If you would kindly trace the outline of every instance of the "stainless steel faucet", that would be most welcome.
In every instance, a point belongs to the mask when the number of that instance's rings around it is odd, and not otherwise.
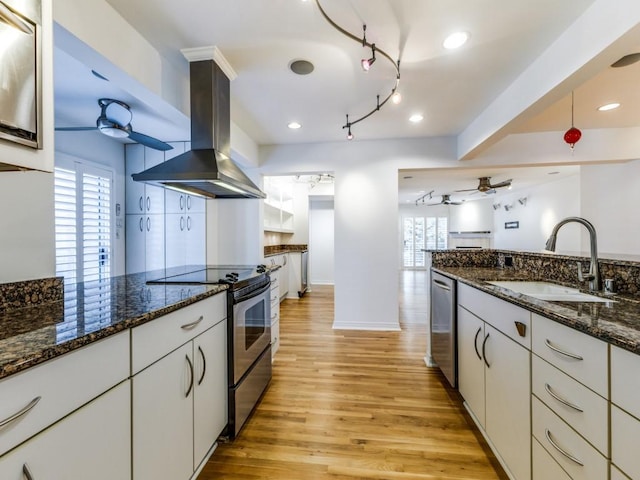
[[[588,221],[580,217],[567,217],[559,222],[553,229],[552,233],[546,243],[546,250],[551,251],[555,251],[557,234],[560,228],[567,223],[574,222],[581,224],[587,228],[590,238],[590,264],[588,272],[583,271],[581,262],[577,262],[578,270],[578,277],[579,281],[589,280],[589,289],[592,291],[601,291],[601,283],[597,255],[597,238],[594,226]]]

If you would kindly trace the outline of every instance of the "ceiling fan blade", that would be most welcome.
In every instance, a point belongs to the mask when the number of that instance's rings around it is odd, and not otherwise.
[[[56,127],[55,130],[58,131],[84,131],[97,130],[97,127],[93,126],[95,127]]]
[[[484,192],[483,191],[484,195],[491,195],[496,193],[498,192],[494,189],[496,188],[491,188],[493,189],[488,190]]]
[[[170,145],[155,138],[139,133],[140,132],[131,131],[129,138],[134,141],[150,148],[158,150],[165,151],[173,149],[174,148]]]
[[[473,188],[471,189],[455,190],[455,192],[462,192],[477,191],[477,188]]]
[[[502,182],[498,182],[500,183],[490,185],[491,189],[499,188],[503,187],[507,187],[511,185],[512,179],[509,179]]]

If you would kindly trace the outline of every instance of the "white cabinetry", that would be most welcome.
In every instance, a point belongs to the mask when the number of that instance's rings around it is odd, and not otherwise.
[[[206,226],[205,199],[181,192],[133,181],[131,175],[155,166],[184,152],[188,145],[184,142],[174,142],[172,150],[164,152],[148,148],[138,144],[126,146],[126,272],[133,273],[186,265],[201,265],[205,263],[206,253]]]
[[[520,308],[458,282],[459,323],[458,352],[460,361],[459,368],[460,391],[479,426],[484,432],[496,454],[507,471],[517,480],[531,478],[530,460],[531,456],[530,410],[530,313]]]
[[[12,418],[0,431],[0,455],[32,436],[128,377],[129,373],[129,336],[127,331],[118,334],[69,353],[0,381],[0,424]]]
[[[70,480],[90,478],[94,480],[126,480],[131,478],[130,401],[130,382],[127,380],[52,426],[0,459],[0,477],[4,480],[44,479],[61,480]]]
[[[611,444],[612,478],[624,478],[617,472],[615,467],[632,479],[640,479],[640,460],[635,447],[640,437],[640,405],[638,401],[640,397],[640,379],[638,375],[640,368],[640,356],[613,346],[611,350]]]
[[[280,289],[282,268],[270,271],[271,283],[271,344],[272,360],[275,355],[279,347],[280,339],[279,325],[280,313],[279,307],[280,299]]]
[[[134,182],[131,177],[132,173],[137,173],[162,163],[164,159],[163,153],[137,144],[125,146],[126,198],[125,208],[126,214],[126,273],[133,273],[164,268],[165,264],[164,207],[164,188],[153,186],[140,182]]]
[[[135,374],[133,378],[133,474],[135,480],[188,480],[197,474],[227,422],[227,337],[225,295],[221,294],[194,304],[132,330],[132,370]]]
[[[264,202],[264,231],[284,233],[294,233],[293,197],[293,189],[291,183],[280,179],[276,177],[265,177],[265,182],[264,187],[267,197]]]
[[[532,367],[533,437],[572,478],[583,478],[587,479],[606,478],[608,467],[609,434],[608,411],[608,345],[604,342],[539,315],[533,314],[532,348],[533,352]],[[533,470],[546,469],[545,465],[538,465],[534,459]]]

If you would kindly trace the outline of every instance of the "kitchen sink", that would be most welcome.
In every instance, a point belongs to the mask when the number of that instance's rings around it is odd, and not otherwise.
[[[549,301],[578,302],[612,302],[613,300],[581,292],[580,290],[548,282],[532,281],[489,281],[487,283],[542,300]]]

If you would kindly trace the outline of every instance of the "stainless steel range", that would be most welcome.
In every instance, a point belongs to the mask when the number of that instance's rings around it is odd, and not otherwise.
[[[266,388],[272,376],[271,357],[271,340],[270,279],[263,265],[256,266],[223,265],[211,267],[150,281],[147,283],[170,284],[229,284],[227,295],[229,414],[227,433],[231,438],[235,438]]]

